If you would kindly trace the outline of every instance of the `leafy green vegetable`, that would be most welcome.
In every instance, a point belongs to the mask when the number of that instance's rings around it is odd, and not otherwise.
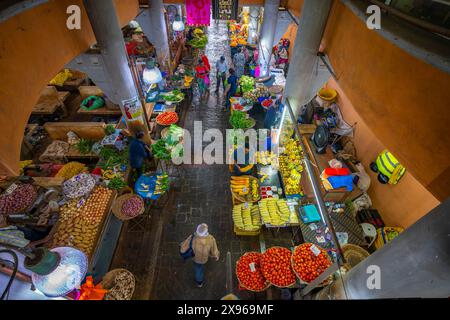
[[[159,140],[151,146],[153,155],[157,158],[163,160],[169,160],[171,159],[171,155],[170,151],[166,148],[166,143],[164,139],[161,139]]]
[[[251,118],[247,118],[247,114],[245,112],[239,111],[234,111],[230,117],[230,123],[234,129],[247,129],[251,127],[255,124],[255,120]]]
[[[118,177],[115,177],[111,179],[108,184],[107,187],[111,189],[118,190],[128,185],[125,182],[125,181]]]
[[[108,136],[115,133],[115,127],[113,125],[109,124],[104,128],[105,135]]]
[[[87,154],[91,152],[92,148],[95,143],[95,141],[88,139],[84,139],[82,137],[76,145],[77,150],[81,153],[79,154]]]

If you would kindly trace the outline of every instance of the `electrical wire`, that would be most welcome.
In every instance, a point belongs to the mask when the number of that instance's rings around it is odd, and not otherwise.
[[[12,257],[14,261],[14,268],[7,285],[0,298],[0,300],[5,300],[5,297],[9,296],[9,291],[12,284],[15,278],[18,268],[18,258],[17,254],[13,251],[12,250],[4,249],[5,250],[0,250],[0,254],[3,253],[7,253],[12,256]]]

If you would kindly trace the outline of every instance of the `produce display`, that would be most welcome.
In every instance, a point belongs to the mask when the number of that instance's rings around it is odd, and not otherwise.
[[[278,186],[261,186],[260,190],[262,199],[273,198],[274,198],[278,199],[281,194],[282,196],[282,189],[277,187]]]
[[[157,140],[154,144],[151,145],[152,150],[152,154],[157,158],[163,160],[170,160],[171,158],[171,152],[167,149],[165,140],[163,139],[159,139],[161,140]]]
[[[259,211],[258,205],[256,205],[249,203],[242,204],[236,205],[233,207],[233,215],[232,213],[234,225],[238,228],[244,231],[256,231],[260,230],[262,223],[260,216]]]
[[[110,179],[107,185],[108,188],[111,189],[115,190],[119,190],[127,186],[127,184],[122,178],[118,177],[112,177],[114,178]]]
[[[72,246],[81,250],[90,258],[93,253],[97,236],[101,229],[101,224],[107,212],[108,206],[112,195],[112,191],[104,187],[99,186],[95,188],[90,196],[85,201],[81,200],[73,199],[61,207],[60,214],[56,231],[53,237],[52,247]]]
[[[294,271],[301,280],[307,283],[311,282],[317,278],[321,274],[331,265],[331,262],[326,251],[323,249],[313,244],[309,243],[305,243],[301,245],[296,247],[292,255],[292,267]]]
[[[262,219],[265,224],[269,224],[273,226],[283,226],[290,222],[291,212],[287,204],[285,199],[265,198],[267,199],[262,199],[259,203],[259,208]]]
[[[255,124],[255,120],[251,118],[248,117],[247,113],[240,111],[234,111],[231,115],[229,120],[231,125],[232,125],[233,129],[248,129],[254,126]]]
[[[184,78],[184,86],[186,87],[190,87],[191,84],[194,79],[195,78],[191,76],[187,76],[187,74]]]
[[[257,179],[250,179],[249,177],[231,176],[231,188],[234,193],[243,198],[247,201],[251,202],[255,202],[260,199],[259,190],[259,184]]]
[[[244,75],[239,79],[239,83],[242,89],[243,94],[244,93],[249,92],[254,90],[255,86],[255,78],[248,76]]]
[[[116,129],[115,129],[114,125],[109,124],[107,125],[106,125],[104,129],[106,137],[107,136],[114,134]]]
[[[194,48],[200,49],[204,49],[205,48],[208,41],[208,39],[206,35],[204,33],[202,29],[196,28],[194,31],[194,37],[192,40],[188,41],[188,44],[192,46]]]
[[[289,139],[285,146],[285,150],[283,154],[279,156],[279,164],[280,172],[282,176],[286,195],[302,195],[301,184],[301,173],[303,172],[302,159],[303,159],[301,147],[298,145],[297,141],[293,139]]]
[[[122,270],[124,271],[119,271],[117,275],[115,275],[111,288],[110,286],[105,286],[103,287],[108,289],[108,291],[104,296],[104,300],[131,300],[134,291],[135,285],[135,279],[132,273],[126,270]]]
[[[133,218],[139,215],[142,211],[144,207],[144,202],[140,196],[136,195],[134,195],[128,199],[123,202],[121,210],[124,215],[128,217]]]
[[[120,151],[114,146],[103,146],[99,153],[100,160],[98,164],[100,168],[106,170],[111,169],[115,167],[123,165],[127,165],[129,161],[129,147],[127,146],[124,150]]]
[[[266,108],[266,109],[272,106],[274,102],[274,100],[269,98],[264,100],[261,103],[262,107]]]
[[[169,179],[168,175],[164,173],[157,176],[155,189],[153,194],[158,195],[160,195],[164,193],[168,190],[169,186]]]
[[[32,205],[36,198],[37,192],[34,186],[30,184],[12,184],[0,197],[0,214],[5,214],[3,215],[18,213],[28,208]]]
[[[265,165],[270,165],[274,164],[275,165],[278,163],[276,154],[270,151],[257,151],[256,154],[256,160],[258,164]]]
[[[249,102],[254,103],[258,102],[260,98],[268,98],[271,96],[269,90],[264,86],[262,86],[246,92],[243,95],[243,97]]]
[[[169,91],[171,92],[160,93],[160,96],[164,101],[172,103],[176,103],[180,102],[184,99],[185,95],[180,90],[176,89],[177,90]]]
[[[184,129],[174,124],[171,124],[169,128],[167,134],[163,137],[165,141],[166,144],[170,145],[174,145],[178,144],[181,140],[184,134]]]
[[[160,114],[156,117],[156,122],[160,125],[170,125],[175,123],[178,122],[179,118],[177,113],[175,112],[169,111],[171,112],[164,112]]]
[[[85,172],[87,171],[87,167],[83,164],[78,162],[72,161],[74,162],[69,162],[62,167],[55,176],[56,177],[61,177],[67,180],[80,173]]]
[[[258,292],[264,291],[270,285],[264,276],[261,269],[261,264],[262,254],[255,252],[247,252],[237,261],[236,268],[236,274],[238,279],[241,286],[251,291]]]
[[[84,196],[90,193],[95,186],[95,179],[90,174],[86,173],[81,173],[64,182],[62,186],[64,195],[68,198],[72,199]]]
[[[291,267],[291,252],[289,249],[280,247],[273,247],[266,250],[262,256],[261,261],[261,269],[264,276],[269,282],[278,287],[289,287],[295,284],[296,280],[296,277]]]
[[[80,153],[81,154],[87,154],[91,152],[92,148],[95,143],[95,141],[89,139],[85,139],[81,138],[75,146]]]

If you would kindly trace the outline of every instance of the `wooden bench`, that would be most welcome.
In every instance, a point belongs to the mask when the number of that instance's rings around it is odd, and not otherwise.
[[[90,96],[97,96],[104,97],[104,93],[103,92],[99,87],[95,86],[80,86],[78,89],[79,92],[81,97],[82,101],[89,97]]]
[[[86,139],[96,140],[97,141],[103,139],[105,135],[104,128],[107,125],[103,122],[48,122],[44,124],[44,128],[47,132],[52,140],[58,140],[67,141],[67,133],[71,131],[75,133],[78,137]]]
[[[79,87],[83,84],[87,83],[88,78],[86,73],[75,70],[70,69],[70,73],[72,74],[72,77],[64,82],[63,86],[53,85],[54,86],[60,91],[77,91]]]

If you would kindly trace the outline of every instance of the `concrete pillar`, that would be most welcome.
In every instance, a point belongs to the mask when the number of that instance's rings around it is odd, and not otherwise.
[[[295,116],[298,116],[301,107],[309,102],[312,98],[309,93],[311,92],[311,88],[314,78],[314,69],[317,68],[319,59],[317,55],[332,3],[332,0],[305,0],[303,5],[294,48],[289,67],[285,91],[285,96],[288,97]]]
[[[251,8],[250,6],[249,19],[249,25],[248,40],[247,40],[249,44],[255,44],[258,33],[258,27],[260,11],[260,7],[256,6],[252,6]]]
[[[148,0],[149,8],[145,9],[136,19],[148,39],[155,46],[158,62],[165,67],[169,67],[170,54],[169,47],[167,30],[164,12],[163,0]]]
[[[114,100],[119,102],[123,114],[125,115],[129,129],[147,131],[147,123],[144,119],[143,110],[140,99],[129,65],[122,32],[117,17],[113,0],[84,0],[84,4],[102,56],[105,65],[113,88]],[[126,106],[132,107],[130,112],[134,115],[131,119],[127,118]],[[135,99],[135,103],[126,102]],[[139,112],[142,116],[138,116]]]
[[[449,198],[415,223],[393,240],[351,269],[343,278],[343,283],[337,281],[328,287],[324,288],[315,299],[328,299],[328,292],[333,299],[384,299],[407,298],[448,298],[450,294],[450,251],[449,247],[450,223],[450,198]],[[378,276],[379,282],[375,281]],[[378,284],[378,287],[371,287]]]
[[[265,0],[264,7],[264,12],[262,26],[260,34],[259,53],[259,58],[258,58],[261,70],[260,73],[261,77],[268,76],[270,68],[270,61],[274,44],[274,39],[276,28],[278,16],[278,11],[280,3],[280,0]]]

